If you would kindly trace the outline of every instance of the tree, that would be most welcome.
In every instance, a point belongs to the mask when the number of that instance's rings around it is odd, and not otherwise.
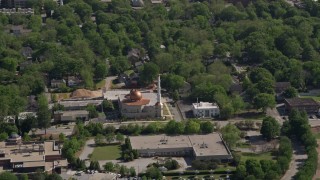
[[[231,102],[232,100],[232,105],[234,112],[235,113],[236,113],[243,109],[245,105],[243,100],[241,96],[237,95],[236,95],[232,97]]]
[[[115,109],[113,104],[111,100],[103,100],[102,104],[103,108],[103,111],[106,112],[110,112],[114,110]]]
[[[221,129],[222,136],[224,140],[232,150],[233,146],[234,148],[236,144],[240,139],[240,135],[241,131],[234,125],[229,123],[230,124],[228,124],[222,128]]]
[[[188,120],[185,126],[185,133],[188,134],[196,134],[200,132],[200,124],[194,120]]]
[[[174,120],[170,120],[166,125],[164,129],[166,133],[167,134],[171,135],[182,134],[184,133],[185,126],[184,125],[182,122],[177,122]]]
[[[273,95],[264,93],[260,93],[262,94],[259,94],[255,97],[254,98],[253,103],[254,105],[257,109],[261,109],[265,112],[267,108],[274,108],[276,103],[275,101],[275,97]]]
[[[25,132],[23,135],[23,141],[27,142],[31,141],[31,137],[28,135],[29,134]]]
[[[272,117],[269,116],[263,119],[263,121],[262,126],[260,132],[264,138],[265,138],[269,141],[274,138],[280,135],[280,126],[276,119],[275,119]]]
[[[114,170],[114,164],[112,162],[108,162],[104,165],[104,169],[109,172],[113,172]]]
[[[2,172],[0,175],[0,179],[7,180],[18,180],[18,178],[13,174],[11,172],[5,171],[6,172]]]
[[[200,124],[201,132],[207,134],[208,133],[212,133],[214,129],[214,128],[213,124],[209,121],[204,121],[206,122],[203,122]]]
[[[45,180],[63,180],[61,176],[59,174],[55,173],[51,174],[47,176],[46,176]]]
[[[242,165],[238,165],[236,169],[235,178],[240,179],[244,179],[245,178],[247,174],[246,171],[246,167],[245,166],[241,164]]]
[[[95,73],[94,73],[96,78],[98,79],[102,79],[106,77],[108,73],[108,65],[107,67],[106,63],[100,62],[102,63],[98,63],[95,67]]]
[[[98,134],[96,135],[94,141],[95,139],[95,144],[98,145],[98,146],[103,144],[104,142],[104,136],[102,134]]]
[[[98,117],[98,113],[95,106],[91,104],[88,104],[86,109],[89,113],[89,118],[97,118]]]
[[[106,135],[106,139],[109,144],[114,141],[115,137],[113,133],[110,133]]]
[[[38,110],[37,114],[38,126],[39,128],[43,128],[45,129],[45,133],[46,135],[46,130],[49,126],[50,128],[51,114],[48,107],[48,102],[46,96],[44,94],[40,94],[38,97]]]
[[[8,134],[6,132],[2,132],[0,135],[0,141],[4,141],[8,139]]]
[[[154,179],[162,179],[163,176],[160,170],[157,168],[153,166],[152,166],[148,168],[146,172],[147,177]]]
[[[116,129],[113,125],[107,125],[105,128],[105,134],[115,133]]]
[[[121,143],[123,143],[124,139],[125,139],[124,135],[123,135],[119,133],[117,133],[116,136],[116,140]]]
[[[145,63],[140,73],[140,80],[143,85],[147,85],[153,82],[157,77],[159,73],[159,68],[156,64],[152,63]]]
[[[19,180],[28,180],[28,175],[26,174],[22,174],[19,176]]]
[[[298,94],[297,90],[293,87],[290,87],[283,92],[283,96],[286,98],[293,98],[298,96]]]
[[[251,71],[249,76],[251,81],[253,82],[251,83],[257,83],[261,80],[266,79],[274,79],[272,75],[267,69],[263,68],[256,68]]]
[[[257,160],[253,159],[247,159],[245,165],[246,163],[246,168],[247,172],[249,175],[253,175],[258,179],[262,179],[264,177],[264,173],[259,162]]]
[[[166,75],[165,75],[162,81],[162,86],[168,90],[168,91],[173,92],[177,90],[178,90],[183,87],[185,81],[183,77],[178,75],[170,74]]]
[[[136,171],[134,167],[130,167],[129,172],[130,172],[130,176],[133,177],[137,176],[136,175]]]
[[[67,139],[66,138],[65,134],[61,133],[59,135],[59,141],[63,142]]]
[[[220,115],[221,118],[224,119],[228,119],[234,114],[234,110],[232,106],[233,105],[228,104],[226,105],[224,105],[221,110]]]

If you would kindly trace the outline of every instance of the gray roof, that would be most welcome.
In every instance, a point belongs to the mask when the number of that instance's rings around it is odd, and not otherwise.
[[[184,148],[192,148],[197,156],[202,156],[225,155],[230,155],[230,151],[228,149],[224,144],[222,138],[219,133],[213,133],[205,135],[188,135],[172,136],[162,135],[140,136],[133,136],[129,137],[133,149],[141,150],[146,149],[157,149],[161,148],[161,149]]]

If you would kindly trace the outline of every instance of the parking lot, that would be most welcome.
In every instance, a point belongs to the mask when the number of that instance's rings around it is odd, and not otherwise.
[[[76,176],[76,171],[72,171],[70,170],[66,172],[61,174],[61,177],[66,180],[71,179],[69,178],[74,178],[78,180],[111,180],[116,179],[116,175],[115,174],[105,173],[97,173],[91,174],[85,173],[77,174]]]

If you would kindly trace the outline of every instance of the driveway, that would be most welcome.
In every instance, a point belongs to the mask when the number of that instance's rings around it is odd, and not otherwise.
[[[283,108],[283,104],[279,104],[275,107],[277,108],[268,108],[266,111],[266,115],[269,116],[273,117],[282,125],[284,121],[284,120],[279,113],[278,109],[279,109]]]
[[[113,79],[114,80],[118,77],[116,76],[110,76],[106,78],[105,89],[105,90],[109,90],[111,87]]]
[[[293,144],[293,152],[292,161],[291,161],[289,169],[287,170],[285,174],[281,179],[284,180],[288,180],[295,179],[293,178],[298,171],[298,170],[304,163],[304,162],[307,158],[307,156],[303,146],[296,140],[292,140]]]
[[[83,160],[89,159],[88,156],[90,153],[91,155],[94,149],[94,145],[95,145],[94,139],[91,139],[87,141],[86,142],[82,152],[81,153],[79,157],[82,161]]]

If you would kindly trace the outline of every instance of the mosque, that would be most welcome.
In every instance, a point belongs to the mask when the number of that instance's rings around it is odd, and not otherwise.
[[[110,100],[117,101],[119,105],[120,112],[122,117],[133,119],[155,118],[159,118],[163,117],[163,106],[161,98],[160,74],[158,77],[157,89],[157,93],[153,92],[149,90],[145,91],[140,91],[135,89],[129,90],[131,91],[126,90],[126,91],[122,90],[110,91],[106,92],[105,97]]]

